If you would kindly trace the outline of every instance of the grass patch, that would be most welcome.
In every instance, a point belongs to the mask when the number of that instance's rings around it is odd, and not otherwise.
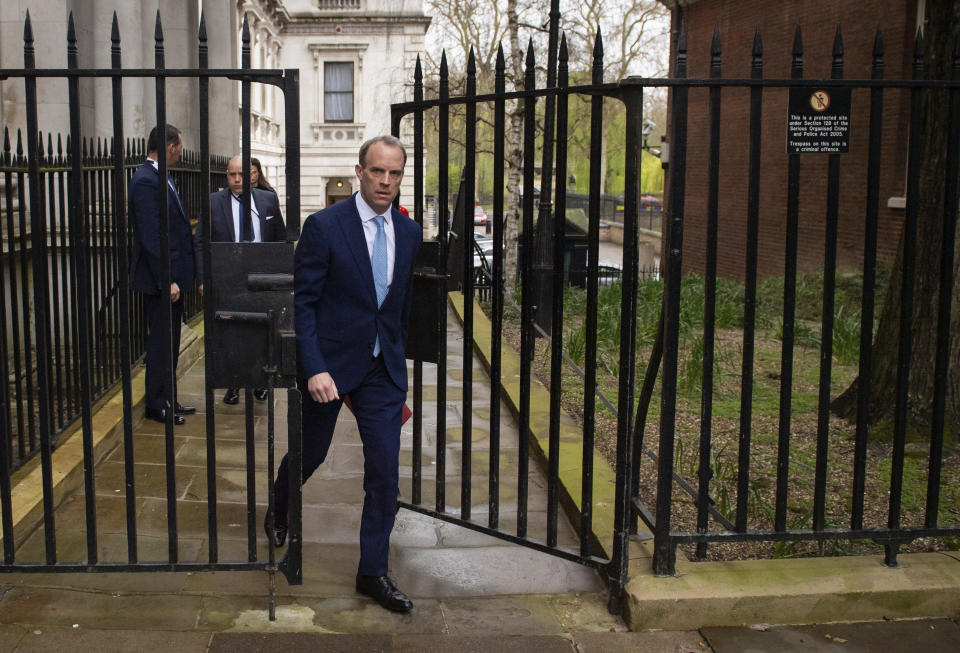
[[[778,469],[783,363],[783,278],[771,278],[758,282],[749,423],[742,422],[742,403],[745,287],[741,282],[717,280],[715,298],[710,436],[710,496],[715,508],[732,521],[736,516],[741,433],[750,433],[749,479],[747,519],[750,530],[772,529],[776,515],[778,474],[785,474],[787,528],[812,529],[814,484],[819,424],[820,345],[823,328],[823,274],[815,273],[797,277],[789,401],[790,431],[789,467]],[[695,487],[698,483],[701,439],[703,432],[703,385],[708,367],[709,336],[704,332],[704,310],[708,295],[703,276],[689,275],[682,279],[674,452],[674,470]],[[564,351],[582,367],[589,337],[596,338],[599,390],[616,406],[620,380],[621,284],[599,288],[595,333],[585,327],[586,292],[567,287],[564,297]],[[858,276],[838,275],[835,280],[830,388],[832,398],[847,387],[857,373],[861,323],[862,281]],[[849,527],[852,498],[854,428],[831,416],[828,431],[825,519],[828,526]],[[814,555],[843,555],[880,551],[874,542],[840,541],[710,545],[707,556],[714,559]],[[864,526],[885,526],[889,501],[890,427],[882,423],[871,431],[868,449]],[[663,282],[645,278],[637,287],[636,334],[637,363],[636,400],[654,342],[663,298]],[[941,524],[960,524],[960,454],[953,434],[945,444],[939,515]],[[905,470],[902,525],[922,525],[925,506],[927,455],[913,453]],[[614,465],[615,461],[616,420],[599,401],[596,408],[597,449]],[[562,374],[561,402],[566,413],[583,420],[583,381],[566,368]],[[696,509],[690,497],[674,486],[673,528],[678,531],[696,531]],[[658,446],[661,399],[659,382],[650,403],[643,442],[655,452]],[[645,458],[639,470],[641,500],[652,508],[656,499],[656,466]],[[550,372],[547,343],[537,340],[533,372],[549,387]],[[519,348],[518,314],[509,308],[504,332],[508,342]],[[949,547],[949,538],[914,541],[902,551]],[[881,273],[876,304],[881,305],[886,280]],[[926,443],[926,433],[910,433],[909,441]],[[681,547],[692,556],[693,547]]]

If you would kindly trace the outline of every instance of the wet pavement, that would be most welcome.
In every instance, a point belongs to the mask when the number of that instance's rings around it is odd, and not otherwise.
[[[414,512],[401,510],[391,542],[391,574],[417,606],[409,616],[390,613],[354,591],[362,484],[362,449],[352,415],[343,410],[328,460],[304,487],[304,585],[290,586],[276,574],[276,621],[268,620],[268,575],[261,571],[6,574],[0,577],[0,652],[55,651],[256,651],[557,651],[855,651],[960,650],[960,628],[950,620],[903,621],[847,625],[781,627],[758,625],[671,632],[630,632],[623,620],[608,613],[604,583],[594,570]],[[267,547],[261,526],[267,500],[266,404],[254,404],[255,445],[248,449],[244,433],[245,405],[225,406],[216,394],[216,541],[220,561],[247,561],[252,533],[255,556],[266,560]],[[177,555],[180,561],[206,561],[209,556],[208,474],[202,359],[180,381],[181,402],[196,405],[200,412],[176,429],[171,452],[176,462]],[[166,443],[163,425],[144,420],[133,436],[138,558],[142,561],[167,561]],[[119,443],[96,467],[97,550],[101,562],[128,562],[127,509],[123,448]],[[452,321],[448,338],[447,504],[460,502],[462,336]],[[66,497],[56,511],[57,560],[82,562],[86,559],[87,533],[82,490]],[[503,405],[501,514],[504,528],[512,529],[516,518],[517,424]],[[484,369],[474,362],[473,473],[483,479],[489,459],[489,385]],[[545,477],[537,464],[530,470],[530,532],[542,532],[546,523]],[[44,560],[44,533],[39,529],[31,534],[21,532],[17,562]],[[406,498],[411,491],[412,422],[407,422],[402,434],[401,491]],[[435,443],[425,434],[423,503],[434,503]],[[436,379],[425,378],[424,434],[436,432]],[[276,393],[277,459],[285,449],[285,393]],[[482,522],[487,511],[486,483],[473,485],[473,518]],[[561,517],[560,543],[576,545],[574,529]],[[257,512],[251,517],[246,509],[251,496]],[[248,460],[252,455],[254,475],[248,478]]]

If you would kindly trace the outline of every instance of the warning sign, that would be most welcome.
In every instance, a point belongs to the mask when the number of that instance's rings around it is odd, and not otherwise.
[[[849,149],[849,122],[851,98],[851,92],[849,88],[814,89],[808,88],[790,88],[787,140],[787,154],[812,153],[847,153]]]

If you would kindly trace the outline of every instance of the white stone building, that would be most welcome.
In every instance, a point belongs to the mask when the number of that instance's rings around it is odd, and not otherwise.
[[[246,14],[251,31],[251,67],[298,69],[300,82],[301,207],[303,217],[356,190],[355,167],[359,145],[367,138],[390,132],[390,103],[412,98],[413,67],[418,54],[424,50],[425,35],[430,19],[424,14],[422,0],[115,0],[5,0],[0,3],[0,68],[23,68],[23,20],[29,8],[36,44],[37,67],[66,68],[67,16],[73,12],[79,46],[81,68],[109,68],[112,15],[117,12],[124,68],[152,68],[154,64],[154,30],[156,13],[159,6],[164,30],[166,68],[192,68],[198,66],[197,31],[201,10],[206,18],[210,68],[238,68],[241,64],[241,24]],[[278,88],[254,83],[251,96],[251,139],[253,155],[260,159],[266,175],[284,201],[285,132],[283,97]],[[210,151],[216,154],[233,154],[240,150],[240,83],[216,78],[210,85]],[[80,88],[81,122],[84,137],[110,137],[113,133],[111,82],[107,79],[83,79]],[[167,82],[167,120],[183,129],[186,148],[198,149],[200,114],[196,79],[172,79]],[[155,86],[153,78],[132,78],[123,81],[124,127],[127,137],[145,137],[155,122]],[[38,83],[40,129],[45,132],[69,132],[66,80],[49,78]],[[25,129],[26,119],[22,78],[0,81],[0,126]],[[409,205],[413,192],[412,166],[400,191]]]
[[[424,15],[422,0],[241,0],[238,4],[238,17],[246,13],[252,32],[252,67],[297,68],[300,73],[301,207],[305,216],[355,192],[357,180],[354,172],[358,148],[365,138],[390,132],[390,103],[412,98],[413,69],[417,55],[424,49],[424,38],[430,19]],[[282,183],[284,127],[282,97],[275,89],[262,89],[252,97],[254,155],[260,158],[269,179]],[[407,175],[400,196],[412,199],[413,185],[412,170]]]

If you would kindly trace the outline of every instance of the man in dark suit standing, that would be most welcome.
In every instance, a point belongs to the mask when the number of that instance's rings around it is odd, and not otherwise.
[[[244,238],[242,223],[243,208],[242,203],[243,179],[241,154],[230,158],[226,173],[228,188],[210,194],[211,237],[213,242],[242,242]],[[276,193],[251,187],[251,220],[252,234],[246,237],[251,242],[283,242],[287,236]],[[197,275],[201,291],[203,286],[203,248],[204,226],[201,219],[194,235]],[[238,388],[228,388],[222,400],[228,404],[237,404],[239,400]],[[263,388],[254,389],[255,398],[261,402],[267,398],[267,390]]]
[[[172,306],[173,375],[175,379],[183,311],[182,292],[194,285],[194,264],[192,230],[187,214],[172,178],[161,180],[159,176],[158,155],[164,155],[168,172],[179,160],[183,145],[180,131],[168,123],[161,135],[154,126],[148,138],[146,162],[132,175],[128,191],[128,209],[134,235],[130,275],[132,290],[143,293],[147,322],[145,370],[145,416],[150,419],[165,423],[170,406],[175,406],[174,422],[179,425],[184,424],[184,415],[194,413],[196,408],[176,403],[176,387],[170,388],[165,357],[171,355],[164,340],[165,302],[170,301]],[[166,190],[169,225],[169,253],[161,251],[160,188]],[[161,272],[161,257],[169,255],[171,285],[168,294]]]
[[[390,536],[397,511],[401,414],[407,391],[406,345],[414,263],[422,237],[421,227],[392,207],[403,176],[406,153],[399,139],[383,135],[363,143],[355,170],[360,184],[360,192],[306,218],[295,255],[294,287],[299,386],[303,395],[303,483],[325,459],[345,393],[350,396],[364,450],[364,497],[360,533],[360,555],[355,589],[372,597],[389,610],[409,613],[413,605],[387,575]],[[276,516],[273,531],[265,524],[268,536],[280,547],[287,532],[288,456],[283,456],[276,481]]]

